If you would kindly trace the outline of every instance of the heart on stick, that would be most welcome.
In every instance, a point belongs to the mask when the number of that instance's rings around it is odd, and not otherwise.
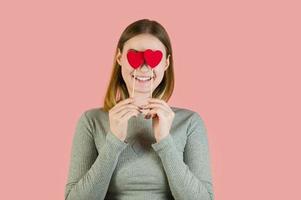
[[[144,51],[138,51],[131,49],[127,51],[127,58],[129,63],[134,69],[134,76],[135,78],[136,76],[136,69],[140,67],[141,65],[145,63],[149,66],[150,66],[152,70],[151,69],[152,74],[151,77],[153,77],[153,68],[154,68],[160,63],[163,56],[163,55],[162,51],[158,50],[152,51],[154,50],[148,49]],[[134,78],[134,80],[132,92],[132,97],[134,97],[135,80],[137,80]],[[151,84],[150,97],[152,97],[152,83],[153,79],[151,79]]]
[[[161,51],[160,50],[154,51],[150,50],[152,49],[147,49],[144,53],[144,58],[147,64],[152,68],[156,67],[160,62],[162,58],[163,55]]]
[[[137,52],[133,50],[129,50],[127,54],[127,58],[130,65],[135,69],[142,65],[144,61],[142,60],[144,59],[143,56],[143,52]]]
[[[159,50],[153,51],[150,49],[148,49],[144,51],[136,51],[131,49],[131,50],[128,51],[127,56],[128,61],[131,66],[135,69],[139,68],[144,62],[152,68],[154,68],[159,64],[161,60],[163,55],[161,51]]]

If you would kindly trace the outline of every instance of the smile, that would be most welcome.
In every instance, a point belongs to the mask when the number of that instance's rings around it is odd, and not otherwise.
[[[147,82],[151,80],[153,78],[149,76],[136,76],[136,78],[135,79],[139,81],[140,82]],[[134,78],[134,77],[133,75],[132,78]]]

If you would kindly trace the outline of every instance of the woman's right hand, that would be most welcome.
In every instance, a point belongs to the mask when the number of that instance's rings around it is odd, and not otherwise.
[[[109,122],[110,128],[112,133],[117,136],[120,140],[124,141],[127,135],[128,120],[133,116],[137,116],[140,112],[139,108],[137,105],[133,104],[134,100],[132,97],[130,97],[119,102],[113,107],[109,110]]]

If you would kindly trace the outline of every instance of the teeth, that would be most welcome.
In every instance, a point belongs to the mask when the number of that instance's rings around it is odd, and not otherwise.
[[[143,81],[147,81],[151,80],[151,77],[142,77],[136,76],[136,80]]]
[[[147,81],[151,79],[150,77],[148,78],[146,78],[136,77],[137,80],[143,81]]]

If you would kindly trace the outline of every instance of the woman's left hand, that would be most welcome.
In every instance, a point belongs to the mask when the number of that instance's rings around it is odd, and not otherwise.
[[[154,98],[150,98],[148,101],[148,105],[144,108],[148,109],[149,107],[150,111],[146,114],[151,116],[153,121],[153,125],[154,135],[157,142],[158,142],[167,136],[168,136],[175,114],[171,108],[169,106],[164,100]]]

